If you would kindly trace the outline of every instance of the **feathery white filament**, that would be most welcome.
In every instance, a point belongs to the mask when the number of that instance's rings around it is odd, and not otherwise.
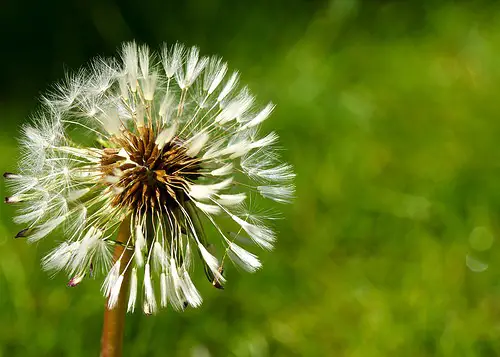
[[[71,268],[73,273],[79,270],[81,266],[85,265],[86,261],[94,252],[95,248],[99,242],[102,235],[102,232],[93,226],[91,226],[81,241],[78,250],[74,256],[71,264]]]
[[[202,203],[203,202],[194,201],[195,204],[199,209],[208,214],[218,215],[221,211],[219,206],[213,205]]]
[[[265,249],[269,250],[273,248],[273,244],[275,240],[275,236],[272,230],[268,228],[263,226],[259,226],[248,222],[240,218],[233,214],[230,214],[231,218],[240,225],[242,229],[246,232],[255,243]]]
[[[203,89],[209,94],[212,94],[219,85],[223,79],[227,71],[227,63],[221,64],[221,60],[217,58],[212,58],[208,65],[207,71],[205,72],[205,76],[203,85]]]
[[[295,189],[293,185],[288,185],[284,186],[280,185],[270,185],[266,186],[257,186],[257,189],[262,196],[273,200],[282,203],[290,203],[294,197],[294,193]]]
[[[90,191],[90,188],[86,187],[86,188],[74,190],[69,192],[68,195],[68,201],[75,201],[79,199]]]
[[[149,314],[153,314],[155,313],[157,309],[156,300],[154,294],[152,281],[150,267],[149,263],[146,263],[145,267],[144,280],[145,302],[145,313]]]
[[[231,258],[237,262],[243,269],[250,272],[254,272],[262,266],[257,256],[247,251],[236,244],[232,242],[228,242],[229,247],[231,255]]]
[[[233,168],[233,164],[231,163],[230,163],[211,171],[211,175],[216,176],[223,176],[227,175],[231,173]]]
[[[143,89],[144,99],[148,101],[152,101],[154,98],[155,91],[157,83],[158,75],[155,71],[148,76],[148,77],[143,80]]]
[[[102,290],[104,294],[104,296],[109,297],[114,286],[117,280],[120,275],[120,271],[121,261],[122,260],[118,259],[108,273],[104,282],[102,286]]]
[[[219,102],[223,101],[230,92],[235,88],[237,84],[239,79],[239,75],[238,72],[234,72],[226,83],[219,95],[217,99],[218,103]]]
[[[129,297],[127,307],[127,312],[134,312],[136,303],[137,295],[138,284],[137,277],[137,268],[133,266],[131,274],[130,286]]]
[[[252,119],[249,122],[242,126],[240,130],[245,130],[245,129],[254,127],[262,122],[267,119],[273,110],[275,106],[271,103],[270,103],[260,112]]]
[[[240,92],[238,96],[227,104],[219,115],[215,119],[215,121],[222,125],[227,123],[234,119],[238,118],[246,112],[252,105],[254,101],[254,97],[250,95],[246,88]]]
[[[153,255],[152,259],[155,269],[155,270],[160,271],[163,267],[165,264],[166,259],[165,258],[165,253],[163,248],[161,244],[157,241],[156,240],[153,246]]]
[[[69,244],[66,242],[62,243],[45,257],[44,257],[42,261],[42,265],[45,270],[61,270],[67,267],[72,257],[78,250],[80,245],[79,241]]]
[[[208,61],[208,58],[204,57],[200,59],[199,56],[199,49],[195,47],[191,47],[188,52],[186,58],[185,70],[182,69],[182,66],[178,68],[175,74],[178,84],[181,89],[185,89],[189,87],[194,81],[198,76],[204,68]]]
[[[161,305],[162,307],[166,307],[168,303],[168,286],[167,277],[165,272],[160,273],[160,291]]]
[[[67,217],[68,216],[64,216],[60,217],[54,218],[39,226],[37,230],[32,234],[29,236],[28,240],[31,242],[36,242],[50,233],[62,223]]]
[[[133,41],[132,43],[128,43],[123,46],[122,55],[123,60],[124,64],[124,69],[127,76],[128,83],[132,92],[136,93],[137,83],[138,72],[137,57],[137,46]]]
[[[224,194],[218,195],[218,197],[217,202],[224,206],[231,206],[238,205],[245,201],[246,197],[246,193],[239,193],[237,194]]]
[[[135,258],[136,264],[139,268],[143,266],[143,251],[146,246],[146,241],[143,233],[142,226],[138,225],[136,226],[135,237],[136,241],[135,242],[135,252],[134,256]]]
[[[109,309],[113,309],[116,305],[118,301],[119,296],[124,277],[122,273],[117,279],[115,282],[112,287],[109,295],[108,306]]]
[[[143,45],[138,48],[138,55],[139,65],[141,72],[143,78],[147,78],[149,74],[149,60],[150,56],[149,53],[149,49],[147,46]]]
[[[163,59],[162,62],[165,73],[167,78],[172,78],[179,70],[182,65],[185,49],[182,44],[177,43],[170,49],[166,46],[163,47],[162,54]]]
[[[233,178],[229,178],[225,180],[218,183],[206,185],[191,185],[190,188],[189,195],[196,199],[207,199],[211,197],[216,193],[228,187],[232,182]]]
[[[196,156],[207,142],[209,139],[209,134],[205,132],[201,132],[193,137],[191,141],[188,144],[187,153],[186,151],[187,155],[192,156]]]
[[[197,307],[201,305],[202,301],[202,299],[198,291],[194,285],[187,271],[185,269],[182,276],[181,283],[181,284],[184,295],[189,305],[193,307]]]
[[[173,125],[168,128],[161,131],[157,138],[155,142],[158,147],[162,149],[165,145],[165,144],[171,141],[175,135],[177,129],[177,125],[175,122]]]
[[[170,300],[173,306],[177,310],[182,310],[184,301],[184,296],[182,290],[182,285],[181,280],[179,276],[176,260],[172,258],[170,260],[170,274],[172,281],[173,292],[170,296]]]
[[[213,255],[209,253],[207,249],[200,243],[199,242],[198,247],[198,248],[205,262],[212,272],[216,278],[220,281],[224,283],[225,279],[219,271],[219,266],[220,268],[219,261]]]

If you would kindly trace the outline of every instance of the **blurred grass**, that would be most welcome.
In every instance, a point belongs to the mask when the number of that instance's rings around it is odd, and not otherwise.
[[[217,1],[210,5],[200,1],[189,1],[168,12],[167,5],[153,1],[149,9],[137,8],[137,22],[131,21],[130,7],[120,7],[111,1],[92,5],[79,18],[79,22],[94,21],[93,45],[67,39],[64,30],[79,32],[64,22],[52,30],[60,36],[46,52],[53,60],[40,63],[29,57],[27,73],[41,72],[31,85],[26,73],[20,80],[30,90],[23,94],[12,78],[13,93],[3,92],[0,105],[4,127],[0,134],[0,169],[6,171],[15,169],[17,127],[35,106],[32,97],[48,86],[47,79],[61,77],[64,68],[58,60],[71,60],[70,68],[76,69],[92,55],[89,48],[100,47],[109,54],[123,40],[133,36],[152,44],[165,40],[200,44],[204,53],[218,52],[242,72],[243,79],[262,100],[270,99],[279,105],[265,129],[276,129],[281,136],[284,157],[296,166],[297,200],[293,206],[283,206],[285,220],[278,222],[279,242],[274,252],[261,254],[265,269],[251,276],[228,268],[229,283],[223,293],[209,287],[198,268],[197,281],[205,301],[201,308],[180,314],[167,309],[153,318],[136,314],[128,317],[125,350],[129,356],[365,356],[500,356],[500,269],[499,262],[500,164],[499,140],[500,40],[499,4],[482,1],[431,3],[334,1],[327,2],[257,3],[253,6]],[[64,275],[52,279],[39,268],[39,260],[54,243],[47,240],[33,247],[11,237],[19,230],[10,223],[13,208],[1,205],[0,214],[0,356],[86,356],[98,354],[103,300],[99,291],[99,281],[89,281],[75,289],[66,288]],[[146,20],[146,13],[158,19],[167,16],[167,24]]]

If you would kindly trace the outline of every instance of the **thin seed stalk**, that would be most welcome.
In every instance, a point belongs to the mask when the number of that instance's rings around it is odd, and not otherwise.
[[[131,269],[127,269],[124,276],[116,306],[112,309],[108,309],[108,298],[105,305],[104,318],[101,342],[101,357],[122,357],[123,338],[127,305],[127,300],[130,281],[130,273]],[[120,273],[126,268],[132,256],[132,251],[129,249],[125,249],[126,244],[130,236],[130,223],[128,217],[120,225],[117,241],[123,244],[117,244],[114,251],[113,262],[116,262],[121,256]]]

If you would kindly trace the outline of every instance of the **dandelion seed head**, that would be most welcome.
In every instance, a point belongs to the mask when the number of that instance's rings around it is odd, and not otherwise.
[[[43,109],[33,117],[33,123],[22,128],[22,152],[17,173],[3,174],[12,193],[4,202],[20,207],[14,221],[27,226],[16,235],[34,243],[58,230],[65,239],[42,260],[43,268],[52,272],[66,271],[71,278],[69,285],[75,286],[94,273],[105,274],[102,290],[111,309],[117,302],[125,272],[129,269],[131,280],[127,308],[132,313],[138,305],[147,314],[155,313],[159,307],[171,306],[177,310],[201,305],[202,299],[191,278],[192,260],[199,256],[208,279],[215,287],[222,288],[225,281],[223,264],[229,259],[251,273],[262,267],[258,257],[234,242],[245,240],[265,249],[272,249],[276,237],[264,218],[255,219],[246,202],[258,196],[282,203],[290,202],[293,197],[293,168],[278,157],[275,148],[277,133],[262,134],[260,126],[273,113],[274,103],[258,107],[256,98],[247,87],[240,87],[238,71],[234,71],[220,58],[203,56],[197,47],[188,48],[180,44],[165,46],[156,54],[146,46],[131,42],[123,45],[118,59],[95,59],[87,69],[68,76],[43,98]],[[134,258],[128,263],[118,260],[114,263],[111,252],[117,244],[125,245]],[[213,226],[220,234],[222,251],[214,251],[204,228],[205,224]],[[127,242],[118,242],[115,237],[118,228],[124,221],[130,223],[130,237]]]

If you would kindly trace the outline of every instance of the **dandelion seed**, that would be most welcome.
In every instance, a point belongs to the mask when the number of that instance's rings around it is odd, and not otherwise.
[[[127,311],[130,312],[134,312],[136,303],[137,295],[138,284],[137,277],[137,268],[133,266],[132,270],[131,275],[130,287],[128,304],[127,305]]]
[[[293,196],[293,169],[275,154],[276,133],[261,135],[259,127],[272,113],[274,104],[257,107],[255,98],[248,89],[239,85],[239,75],[218,57],[203,57],[196,47],[187,48],[180,44],[169,47],[165,45],[158,54],[150,52],[148,48],[131,42],[123,45],[119,60],[95,60],[88,69],[69,76],[43,99],[43,109],[34,117],[33,124],[23,127],[21,143],[22,153],[17,173],[3,174],[11,192],[4,202],[20,206],[15,221],[26,226],[16,236],[34,243],[56,231],[64,240],[42,260],[43,268],[50,271],[66,271],[71,279],[68,285],[77,286],[88,276],[101,272],[107,275],[101,287],[111,309],[117,303],[122,286],[129,286],[127,308],[132,313],[139,304],[147,314],[156,313],[158,306],[181,310],[188,306],[197,307],[203,301],[190,276],[193,259],[199,255],[210,283],[221,289],[225,281],[223,265],[226,255],[250,273],[262,267],[259,258],[235,243],[235,236],[266,249],[272,248],[276,236],[264,219],[256,221],[245,202],[257,195],[280,202],[289,202]],[[217,256],[202,228],[203,223],[213,225],[222,236],[223,256]],[[126,242],[116,241],[116,231],[123,221],[130,222],[130,239]],[[133,259],[112,261],[111,250],[119,245],[126,247]],[[239,231],[228,239],[223,231]],[[131,275],[130,286],[123,283],[127,273]],[[223,229],[222,224],[233,225]]]

